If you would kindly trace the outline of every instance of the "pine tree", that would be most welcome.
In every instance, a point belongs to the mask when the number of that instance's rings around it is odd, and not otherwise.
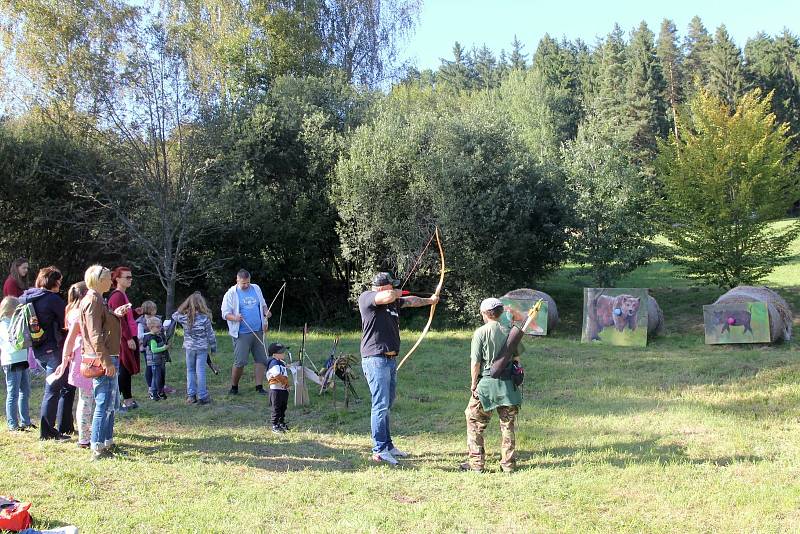
[[[453,47],[453,60],[442,60],[442,64],[436,77],[438,83],[451,89],[457,92],[469,90],[473,87],[473,78],[470,66],[471,62],[460,43],[456,41]]]
[[[525,70],[527,67],[527,54],[522,53],[524,46],[518,39],[516,34],[511,44],[512,47],[510,57],[510,70]]]
[[[709,70],[709,76],[707,87],[710,92],[720,98],[728,107],[733,108],[738,97],[742,94],[745,84],[741,50],[735,44],[730,37],[725,26],[721,24],[716,31],[714,41],[710,51],[708,60]]]
[[[623,136],[631,148],[633,159],[641,164],[647,165],[651,162],[656,150],[656,139],[664,137],[667,131],[666,108],[664,97],[666,87],[660,65],[655,52],[654,35],[645,22],[641,22],[637,30],[633,32],[628,50],[626,67],[627,73],[626,95],[627,119]]]
[[[761,88],[765,93],[774,92],[773,107],[779,122],[789,123],[792,133],[800,133],[800,44],[797,38],[787,30],[781,35],[773,39],[762,32],[748,41],[745,47],[745,74],[748,85]]]
[[[480,48],[473,51],[473,62],[477,78],[477,86],[481,89],[488,91],[498,85],[497,61],[491,50],[485,44]]]
[[[707,82],[709,77],[707,63],[712,43],[712,40],[707,30],[698,16],[694,16],[690,22],[688,29],[687,35],[684,41],[685,65],[685,71],[689,92],[694,93],[697,87],[703,87]]]
[[[677,43],[677,30],[674,22],[665,18],[662,22],[656,48],[656,52],[660,62],[666,85],[666,98],[669,108],[669,115],[672,126],[672,130],[677,136],[677,107],[683,97],[683,57]]]
[[[577,133],[578,124],[581,117],[580,94],[580,87],[575,70],[576,64],[576,58],[568,42],[558,43],[546,33],[540,41],[532,60],[531,70],[542,85],[543,90],[550,96],[547,103],[559,143],[575,137]]]
[[[597,91],[591,103],[589,120],[593,123],[593,128],[601,138],[619,140],[624,126],[627,121],[627,105],[624,88],[626,87],[626,46],[623,33],[619,25],[615,24],[613,31],[609,34],[598,50],[599,59],[597,73]]]

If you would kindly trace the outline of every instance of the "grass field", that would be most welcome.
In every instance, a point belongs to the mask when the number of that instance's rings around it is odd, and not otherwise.
[[[667,315],[667,332],[643,349],[580,345],[581,285],[562,272],[540,286],[557,300],[562,320],[554,335],[527,342],[525,400],[517,426],[518,472],[507,476],[498,470],[499,433],[494,419],[487,434],[490,474],[462,473],[455,468],[465,456],[464,409],[467,401],[469,330],[430,333],[400,376],[392,424],[397,445],[413,454],[399,469],[369,464],[369,401],[343,409],[340,389],[336,411],[330,399],[312,392],[312,406],[301,409],[290,406],[287,417],[294,430],[282,437],[268,433],[266,400],[253,392],[250,367],[238,397],[227,398],[228,376],[210,377],[213,406],[185,406],[181,394],[159,403],[147,402],[141,376],[136,390],[142,409],[117,421],[116,434],[122,453],[114,460],[90,464],[88,454],[73,444],[38,443],[35,435],[0,432],[0,492],[34,502],[32,510],[38,529],[74,523],[84,532],[557,532],[791,532],[800,530],[800,368],[796,341],[775,346],[704,346],[701,305],[711,303],[721,291],[695,288],[675,278],[672,266],[658,262],[631,274],[619,286],[650,287]],[[768,281],[798,309],[800,305],[800,255],[793,264],[776,271]],[[318,365],[326,357],[334,332],[316,331],[310,335],[309,352]],[[168,370],[168,382],[181,389],[186,382],[177,347]],[[228,374],[232,353],[227,336],[220,333],[222,374]],[[357,352],[358,332],[349,332],[341,339],[344,352]],[[38,412],[41,378],[34,385],[33,412]],[[298,347],[298,333],[285,333],[280,339]],[[362,377],[355,385],[365,400],[368,392]],[[418,333],[403,332],[406,348]]]

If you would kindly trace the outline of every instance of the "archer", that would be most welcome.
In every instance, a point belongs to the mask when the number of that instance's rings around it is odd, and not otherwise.
[[[380,272],[373,277],[371,290],[363,292],[358,300],[362,323],[362,334],[360,350],[362,361],[362,368],[371,393],[371,435],[374,443],[372,460],[376,462],[386,462],[395,466],[398,462],[396,457],[406,457],[408,454],[396,448],[392,442],[389,426],[390,410],[395,398],[397,359],[400,347],[399,322],[399,308],[433,306],[440,300],[437,293],[428,298],[413,296],[403,296],[403,291],[395,288],[401,283],[393,278],[390,273]]]

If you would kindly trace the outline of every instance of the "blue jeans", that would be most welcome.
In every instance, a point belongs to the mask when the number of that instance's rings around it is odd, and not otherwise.
[[[93,379],[93,389],[95,400],[95,409],[92,420],[91,439],[91,446],[92,450],[97,450],[102,449],[113,440],[114,415],[119,391],[116,376],[110,377],[104,375]],[[115,366],[118,366],[118,358],[113,356],[112,360]]]
[[[6,403],[6,414],[8,426],[10,430],[16,430],[20,425],[28,427],[31,423],[29,412],[29,402],[31,390],[30,385],[29,371],[27,368],[12,370],[10,365],[2,366],[6,376],[6,388],[7,392]]]
[[[389,359],[382,356],[362,357],[362,368],[371,393],[371,433],[374,445],[373,452],[377,453],[394,448],[390,433],[390,410],[395,399],[396,383],[396,372],[397,362],[395,358]]]
[[[190,397],[194,396],[201,400],[205,400],[209,396],[206,383],[206,362],[208,355],[207,351],[195,350],[186,349],[186,356],[187,380],[187,395]]]
[[[157,396],[164,392],[165,376],[166,363],[159,363],[161,364],[147,365],[151,373],[151,378],[149,386],[149,392],[151,396]]]

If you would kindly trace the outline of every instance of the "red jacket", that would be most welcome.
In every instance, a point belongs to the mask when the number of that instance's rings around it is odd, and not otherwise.
[[[17,298],[21,296],[24,290],[10,274],[5,281],[3,287],[3,296],[11,296]]]

